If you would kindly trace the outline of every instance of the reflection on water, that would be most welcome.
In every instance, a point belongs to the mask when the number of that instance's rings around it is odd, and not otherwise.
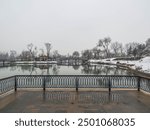
[[[90,65],[78,66],[80,65],[72,66],[65,66],[54,64],[51,64],[47,65],[19,65],[7,67],[1,67],[0,70],[0,78],[2,78],[15,75],[80,75],[84,74],[105,75],[132,75],[132,73],[126,70],[121,69],[116,67],[117,66],[101,65]]]
[[[93,65],[89,66],[87,65],[82,67],[84,68],[81,70],[81,71],[86,74],[90,74],[101,75],[131,75],[131,72],[130,72],[126,70],[118,68],[120,67],[105,65]]]
[[[109,93],[107,92],[77,92],[79,93],[73,92],[69,92],[59,91],[61,92],[53,91],[47,91],[42,93],[44,94],[42,96],[41,94],[41,99],[42,97],[44,101],[54,104],[61,104],[70,103],[87,104],[102,104],[115,102],[118,103],[122,101],[122,97],[121,94],[120,94],[116,92]]]

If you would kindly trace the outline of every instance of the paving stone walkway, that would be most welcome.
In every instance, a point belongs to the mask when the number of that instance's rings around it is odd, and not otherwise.
[[[145,94],[141,92],[135,91],[129,91],[126,90],[122,91],[112,91],[110,95],[107,91],[81,91],[77,92],[73,91],[45,91],[47,92],[39,91],[19,91],[6,96],[0,98],[0,112],[3,113],[75,113],[117,113],[149,113],[150,111],[150,95]]]

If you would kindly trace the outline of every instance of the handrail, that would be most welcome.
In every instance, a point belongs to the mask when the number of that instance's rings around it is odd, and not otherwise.
[[[17,76],[15,75],[16,76],[12,76],[0,79],[0,81],[8,79],[15,77]]]
[[[30,76],[34,77],[35,76],[35,77],[42,76],[60,76],[61,77],[66,76],[77,77],[75,76],[88,77],[92,77],[96,76],[105,77],[119,77],[117,76],[124,77],[138,77],[140,76],[129,75],[14,75],[17,76],[29,76],[30,78]]]

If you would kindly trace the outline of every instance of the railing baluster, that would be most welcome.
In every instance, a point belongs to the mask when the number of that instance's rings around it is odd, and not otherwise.
[[[43,76],[43,91],[45,91],[46,87],[46,78],[47,77]]]
[[[77,93],[78,92],[79,82],[77,77],[76,77],[75,82],[76,88]]]
[[[138,91],[140,91],[140,84],[141,78],[139,77],[137,77],[137,86],[138,84],[137,88],[138,86]]]
[[[17,77],[15,75],[15,93],[17,90]]]
[[[111,91],[111,81],[110,77],[108,77],[109,79],[108,85],[109,89],[109,94]]]

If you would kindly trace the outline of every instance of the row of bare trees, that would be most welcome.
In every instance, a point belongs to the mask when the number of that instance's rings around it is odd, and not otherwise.
[[[143,43],[133,42],[125,44],[123,44],[119,42],[112,42],[111,38],[110,37],[106,37],[104,38],[99,40],[98,42],[93,49],[89,49],[85,50],[80,53],[78,51],[74,51],[71,55],[69,54],[64,56],[64,55],[59,54],[57,50],[53,51],[53,55],[51,51],[52,49],[52,44],[50,43],[44,43],[45,48],[46,52],[45,52],[43,48],[39,49],[32,43],[28,44],[27,47],[21,54],[17,55],[17,53],[15,50],[11,50],[9,54],[0,52],[0,61],[5,60],[10,60],[15,61],[16,57],[19,59],[24,60],[33,60],[31,61],[38,60],[50,60],[51,58],[55,59],[63,57],[75,58],[90,59],[100,59],[104,58],[121,57],[141,57],[145,56],[150,55],[150,38],[145,41],[147,42]]]
[[[4,61],[8,60],[11,61],[15,61],[16,55],[17,57],[17,52],[14,50],[10,50],[10,53],[0,52],[0,61]]]
[[[38,50],[36,46],[33,45],[33,43],[31,43],[27,45],[27,50],[22,51],[21,55],[20,56],[21,59],[24,60],[36,60],[37,56],[38,58],[40,56],[41,57],[45,60],[49,59],[50,55],[50,50],[51,52],[52,47],[51,43],[46,43],[44,44],[46,49],[46,55],[43,48],[40,49],[41,53],[40,52],[39,56],[37,54],[38,54]]]
[[[109,37],[107,37],[103,39],[100,39],[96,45],[93,49],[90,49],[82,51],[82,57],[86,59],[100,59],[104,58],[121,57],[132,57],[136,58],[137,57],[141,57],[150,55],[150,38],[145,41],[147,42],[143,43],[133,42],[125,44],[123,44],[119,42],[112,42],[111,38]]]
[[[17,52],[14,50],[10,50],[10,53],[0,52],[0,61],[7,61],[5,60],[14,61],[17,59],[15,58],[19,58],[23,60],[36,60],[36,58],[40,56],[40,57],[44,57],[43,58],[45,57],[45,60],[49,59],[50,57],[50,52],[52,48],[52,47],[51,43],[46,43],[44,44],[46,49],[46,55],[43,48],[40,49],[41,53],[38,52],[38,50],[36,46],[35,47],[33,43],[31,43],[27,45],[27,49],[22,51],[20,55],[17,55]],[[58,55],[58,51],[54,51],[54,54],[55,56]],[[39,53],[39,55],[37,54]]]

